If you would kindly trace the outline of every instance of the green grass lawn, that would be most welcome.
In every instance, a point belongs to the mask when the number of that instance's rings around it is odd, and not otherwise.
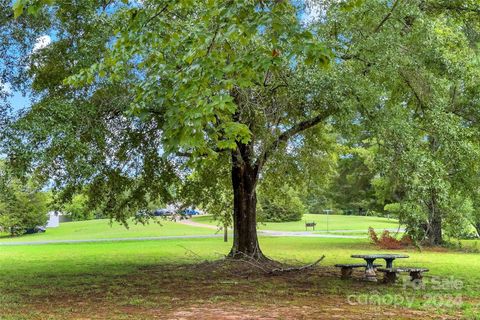
[[[301,312],[307,312],[302,318],[309,318],[309,314],[317,314],[319,319],[328,318],[330,312],[346,314],[345,318],[357,319],[358,315],[369,311],[372,306],[350,306],[345,303],[347,296],[375,293],[382,295],[405,294],[414,298],[411,305],[401,304],[399,309],[394,310],[395,318],[406,316],[411,311],[414,318],[424,318],[428,315],[446,314],[455,319],[462,317],[477,319],[475,315],[480,309],[480,254],[441,249],[420,251],[412,249],[393,252],[409,254],[410,259],[397,259],[396,266],[419,266],[431,269],[424,281],[428,286],[423,290],[404,289],[400,284],[388,286],[380,283],[366,283],[359,280],[361,272],[356,272],[357,280],[341,281],[338,277],[339,271],[332,267],[336,263],[363,262],[349,257],[353,254],[386,252],[375,247],[366,239],[292,238],[260,237],[261,246],[265,254],[273,259],[294,264],[302,264],[314,261],[322,255],[326,256],[315,273],[295,273],[280,277],[257,275],[242,276],[242,272],[229,272],[201,262],[222,259],[228,252],[232,243],[224,243],[221,238],[199,239],[176,239],[156,241],[127,241],[94,243],[0,246],[0,319],[111,319],[190,318],[175,314],[194,307],[193,315],[200,312],[216,319],[216,312],[234,312],[238,306],[247,306],[251,317],[263,314],[268,317],[275,310],[283,310],[280,318],[296,318]],[[146,226],[131,224],[129,230],[117,223],[110,226],[109,220],[64,223],[58,228],[50,229],[44,234],[28,235],[16,238],[0,238],[0,242],[75,239],[107,239],[111,238],[214,234],[215,230],[162,221],[163,226],[152,223]],[[373,217],[329,216],[330,222],[336,230],[359,230],[371,226],[377,229],[397,227],[397,221]],[[461,295],[461,307],[450,308],[428,304],[430,298],[442,299]],[[304,221],[294,223],[270,224],[260,227],[269,230],[302,231]],[[433,290],[430,282],[437,277],[443,281],[461,281],[460,289],[442,288]],[[463,247],[478,252],[477,240],[462,241]],[[325,216],[307,215],[305,219],[318,221],[320,227]],[[194,217],[195,222],[214,224],[210,217]],[[245,309],[239,308],[238,313],[242,316]],[[255,270],[254,266],[247,265],[248,270]],[[305,311],[305,305],[314,309]],[[381,305],[386,310],[390,310],[389,306]],[[423,312],[420,316],[414,312]]]
[[[207,228],[195,227],[169,221],[159,220],[160,224],[153,221],[146,225],[140,224],[136,224],[131,220],[128,229],[116,222],[110,223],[109,219],[94,220],[62,223],[56,228],[48,228],[46,233],[41,233],[16,237],[11,237],[6,234],[0,234],[0,243],[5,242],[15,242],[38,241],[61,240],[101,239],[122,238],[149,237],[168,236],[191,235],[208,235],[213,234],[217,231]],[[338,234],[353,235],[365,235],[369,225],[379,230],[386,228],[397,228],[398,224],[397,220],[374,217],[330,215],[329,218],[329,230],[365,230],[360,232],[342,232]],[[323,233],[326,228],[327,215],[317,215],[307,214],[302,221],[279,223],[259,223],[259,230],[296,231],[305,231],[304,224],[305,220],[317,222],[316,230]],[[216,222],[212,220],[211,216],[201,216],[192,218],[193,221],[216,226]]]
[[[21,285],[24,281],[18,281],[25,277],[35,278],[35,274],[49,274],[53,272],[64,273],[74,273],[93,272],[100,264],[107,267],[99,272],[116,272],[116,267],[121,266],[119,271],[124,272],[139,266],[163,263],[181,262],[187,263],[197,261],[201,259],[218,259],[228,253],[232,243],[224,243],[221,239],[214,238],[210,239],[181,239],[154,241],[142,241],[66,244],[53,244],[37,246],[0,246],[1,284],[14,282]],[[340,263],[361,262],[357,259],[350,258],[351,254],[389,252],[392,251],[379,250],[367,240],[359,239],[293,238],[261,237],[260,242],[265,254],[273,259],[295,263],[304,263],[313,261],[323,254],[327,257],[321,264],[330,265]],[[430,267],[431,271],[428,275],[453,276],[461,278],[474,287],[480,290],[480,254],[451,251],[421,251],[413,250],[395,250],[394,253],[407,253],[411,258],[395,260],[396,265],[421,266]]]
[[[314,221],[318,224],[314,230],[323,232],[327,231],[327,219],[328,221],[328,230],[360,230],[366,233],[369,227],[372,227],[378,231],[385,229],[395,229],[399,227],[398,221],[394,219],[390,219],[378,217],[352,216],[342,215],[332,215],[308,214],[304,214],[302,221],[275,223],[259,223],[257,227],[261,230],[290,231],[305,231],[305,221],[311,222]],[[211,216],[201,216],[197,217],[193,217],[193,221],[201,223],[216,225],[217,223],[213,221]]]
[[[189,235],[205,235],[214,234],[215,230],[199,227],[194,227],[170,221],[160,220],[161,225],[152,220],[149,224],[135,224],[133,221],[129,223],[129,229],[124,226],[116,222],[110,224],[110,220],[106,219],[62,223],[56,228],[48,228],[46,232],[16,237],[10,237],[7,235],[0,236],[0,242],[46,241],[51,240],[63,240],[100,239],[123,238],[146,237],[170,236]]]
[[[333,295],[343,300],[346,294],[376,292],[394,294],[402,290],[400,285],[389,286],[352,281],[340,281],[335,275],[339,273],[332,268],[328,277],[299,278],[294,274],[292,280],[280,278],[217,278],[194,268],[186,269],[180,265],[218,259],[227,253],[232,243],[224,243],[221,239],[195,239],[67,244],[58,244],[31,246],[0,247],[0,314],[9,315],[0,319],[45,319],[45,313],[37,314],[35,310],[44,310],[53,301],[63,301],[50,310],[49,318],[60,319],[89,317],[89,312],[106,312],[113,318],[123,319],[121,312],[133,312],[133,316],[124,319],[149,318],[141,313],[147,310],[170,310],[179,304],[229,303],[236,300],[251,305],[265,306],[272,302],[269,297],[275,296],[276,305],[284,303],[283,298],[291,304],[304,303],[302,299],[318,300],[319,296]],[[460,311],[470,316],[478,306],[480,293],[480,255],[471,253],[404,250],[411,258],[397,261],[396,265],[423,266],[431,269],[426,281],[435,275],[449,280],[453,277],[464,283],[458,291],[445,290],[425,292],[429,294],[461,294],[464,302]],[[331,266],[338,263],[359,261],[351,258],[351,254],[380,252],[366,240],[307,238],[276,238],[262,237],[260,241],[264,252],[272,258],[297,264],[311,262],[326,254],[322,266]],[[421,294],[416,298],[414,308],[421,308],[425,296]],[[246,290],[244,294],[235,291],[239,285]],[[176,295],[186,295],[177,304]],[[183,290],[201,293],[199,297],[196,293],[186,294]],[[295,284],[301,285],[303,289],[289,287]],[[456,313],[457,309],[444,311]],[[172,286],[181,292],[173,292]]]
[[[116,222],[111,223],[108,219],[95,220],[61,223],[59,227],[55,228],[48,228],[46,233],[41,233],[16,237],[10,237],[9,235],[0,233],[0,243],[5,242],[64,240],[101,239],[147,237],[191,235],[208,235],[213,234],[217,231],[207,228],[195,227],[169,221],[159,220],[160,224],[153,221],[146,225],[140,224],[135,224],[132,220],[127,228]],[[329,218],[329,230],[365,230],[360,232],[341,232],[338,234],[353,235],[365,235],[369,225],[379,230],[386,228],[394,229],[398,227],[397,220],[374,217],[330,215]],[[316,230],[323,233],[326,229],[326,215],[317,215],[307,214],[302,221],[278,223],[259,223],[259,230],[296,231],[305,231],[304,220],[317,222]],[[216,226],[216,222],[212,220],[211,216],[201,216],[192,218],[193,221]]]

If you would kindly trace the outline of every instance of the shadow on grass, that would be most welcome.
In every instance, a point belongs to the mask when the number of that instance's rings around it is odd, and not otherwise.
[[[56,272],[54,268],[21,277],[17,275],[1,285],[2,297],[0,301],[0,312],[8,319],[27,314],[31,318],[73,319],[83,318],[120,319],[124,318],[143,319],[155,318],[166,319],[178,318],[191,319],[240,319],[244,318],[259,319],[269,318],[304,319],[327,319],[340,314],[342,319],[359,319],[376,314],[405,319],[436,319],[440,313],[444,319],[457,319],[459,310],[422,309],[420,295],[415,306],[399,305],[393,306],[389,305],[353,304],[349,302],[348,295],[357,296],[374,292],[385,295],[399,293],[400,285],[389,286],[379,283],[363,282],[363,272],[355,272],[352,280],[341,281],[337,270],[332,267],[320,266],[310,270],[271,275],[247,262],[220,259],[211,261],[191,261],[187,263],[164,262],[160,264],[138,265],[102,263],[95,268],[87,267],[83,270]]]

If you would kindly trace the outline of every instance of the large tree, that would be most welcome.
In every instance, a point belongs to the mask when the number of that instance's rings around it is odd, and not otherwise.
[[[399,201],[405,205],[407,218],[416,217],[419,223],[414,228],[424,226],[426,240],[432,244],[442,244],[442,223],[454,209],[455,200],[472,192],[478,169],[478,123],[479,67],[478,36],[479,32],[478,15],[480,8],[478,1],[415,1],[356,1],[362,4],[350,9],[350,13],[330,7],[325,13],[325,20],[334,22],[321,29],[326,40],[334,48],[347,71],[344,79],[355,79],[352,103],[357,103],[359,114],[347,134],[357,127],[355,136],[366,139],[374,146],[377,160],[377,173],[386,177],[397,187],[396,194],[402,196]]]
[[[40,100],[15,124],[17,143],[12,144],[12,162],[25,170],[35,162],[35,172],[46,180],[52,179],[67,196],[87,183],[94,199],[115,218],[125,221],[128,214],[142,206],[148,197],[173,197],[177,193],[164,186],[187,174],[188,170],[210,158],[229,159],[230,177],[233,190],[233,212],[234,240],[231,256],[247,255],[263,259],[256,233],[256,187],[267,160],[287,151],[287,142],[297,135],[297,147],[302,144],[300,133],[323,122],[339,108],[337,96],[332,94],[335,81],[328,70],[317,72],[328,64],[329,53],[313,32],[302,25],[297,8],[288,1],[176,1],[146,1],[136,4],[103,6],[95,2],[81,8],[69,3],[58,2],[51,12],[51,19],[56,22],[56,42],[36,54],[29,71]],[[26,8],[20,1],[15,7],[17,13]]]
[[[330,127],[359,131],[382,132],[381,122],[375,116],[385,110],[417,110],[425,101],[416,88],[424,89],[417,80],[435,78],[439,84],[450,79],[450,74],[444,77],[435,62],[435,52],[443,52],[452,45],[448,42],[435,43],[436,32],[435,23],[442,22],[442,15],[452,11],[467,15],[476,9],[475,4],[449,6],[445,1],[321,1],[317,19],[305,19],[305,13],[296,1],[197,1],[193,0],[121,2],[90,1],[81,5],[57,0],[48,10],[36,5],[45,1],[20,1],[14,6],[17,15],[26,10],[49,15],[55,37],[54,44],[33,54],[29,71],[38,100],[16,123],[10,149],[13,164],[25,170],[32,170],[46,182],[52,180],[67,198],[87,184],[91,199],[112,217],[122,221],[156,197],[168,203],[180,194],[178,187],[191,172],[207,161],[220,161],[220,166],[228,166],[233,193],[234,242],[230,255],[263,258],[256,234],[256,191],[258,183],[268,172],[268,166],[301,156],[309,149],[311,156],[324,157],[324,145],[319,133]]]

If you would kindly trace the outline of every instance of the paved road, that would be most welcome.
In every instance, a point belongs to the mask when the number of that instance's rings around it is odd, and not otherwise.
[[[358,236],[342,235],[323,233],[315,233],[307,231],[296,232],[286,231],[261,230],[257,231],[260,235],[276,237],[303,237],[326,238],[331,238],[354,239],[363,239],[366,237],[364,236]]]
[[[339,233],[363,233],[367,234],[368,232],[369,231],[362,229],[364,230],[331,230],[328,232]],[[390,232],[392,233],[401,232],[405,232],[405,229],[403,228],[397,229],[399,228],[391,229],[387,229],[379,228],[375,230],[378,230],[382,232],[385,230]],[[326,230],[317,230],[317,232],[326,232]]]
[[[185,220],[178,220],[175,222],[180,223],[186,225],[197,227],[207,228],[212,229],[219,230],[219,227],[214,225],[206,224],[193,221],[188,219],[183,219]],[[231,228],[228,229],[231,230]]]
[[[366,238],[363,236],[357,236],[339,235],[334,233],[362,233],[367,234],[367,230],[363,229],[361,230],[329,230],[327,234],[327,230],[305,231],[301,231],[297,232],[289,231],[263,230],[258,230],[258,233],[271,236],[293,236],[312,237],[335,238]],[[183,224],[191,226],[207,228],[219,230],[219,227],[212,225],[201,223],[196,222],[191,220],[180,220],[176,222]],[[390,232],[405,232],[405,229],[401,228],[397,228],[393,229],[381,229],[382,231],[386,230]],[[231,228],[228,229],[231,230]]]

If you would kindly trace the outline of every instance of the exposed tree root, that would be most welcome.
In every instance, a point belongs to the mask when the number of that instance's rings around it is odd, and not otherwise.
[[[265,256],[257,243],[250,252],[241,251],[236,248],[236,246],[233,246],[230,252],[226,258],[242,260],[247,259],[252,259],[257,261],[258,262],[268,262],[272,261],[272,260]]]
[[[231,270],[232,273],[239,275],[243,274],[244,275],[254,274],[259,272],[266,275],[280,275],[286,273],[299,271],[299,272],[313,269],[326,257],[323,255],[314,262],[306,265],[298,266],[294,266],[271,259],[262,253],[259,255],[249,255],[245,253],[237,251],[232,257],[232,253],[231,253],[222,259],[211,261],[204,260],[195,266],[198,268],[203,269],[219,268],[226,271]],[[201,257],[190,249],[184,248],[189,255],[199,260],[203,259]]]

